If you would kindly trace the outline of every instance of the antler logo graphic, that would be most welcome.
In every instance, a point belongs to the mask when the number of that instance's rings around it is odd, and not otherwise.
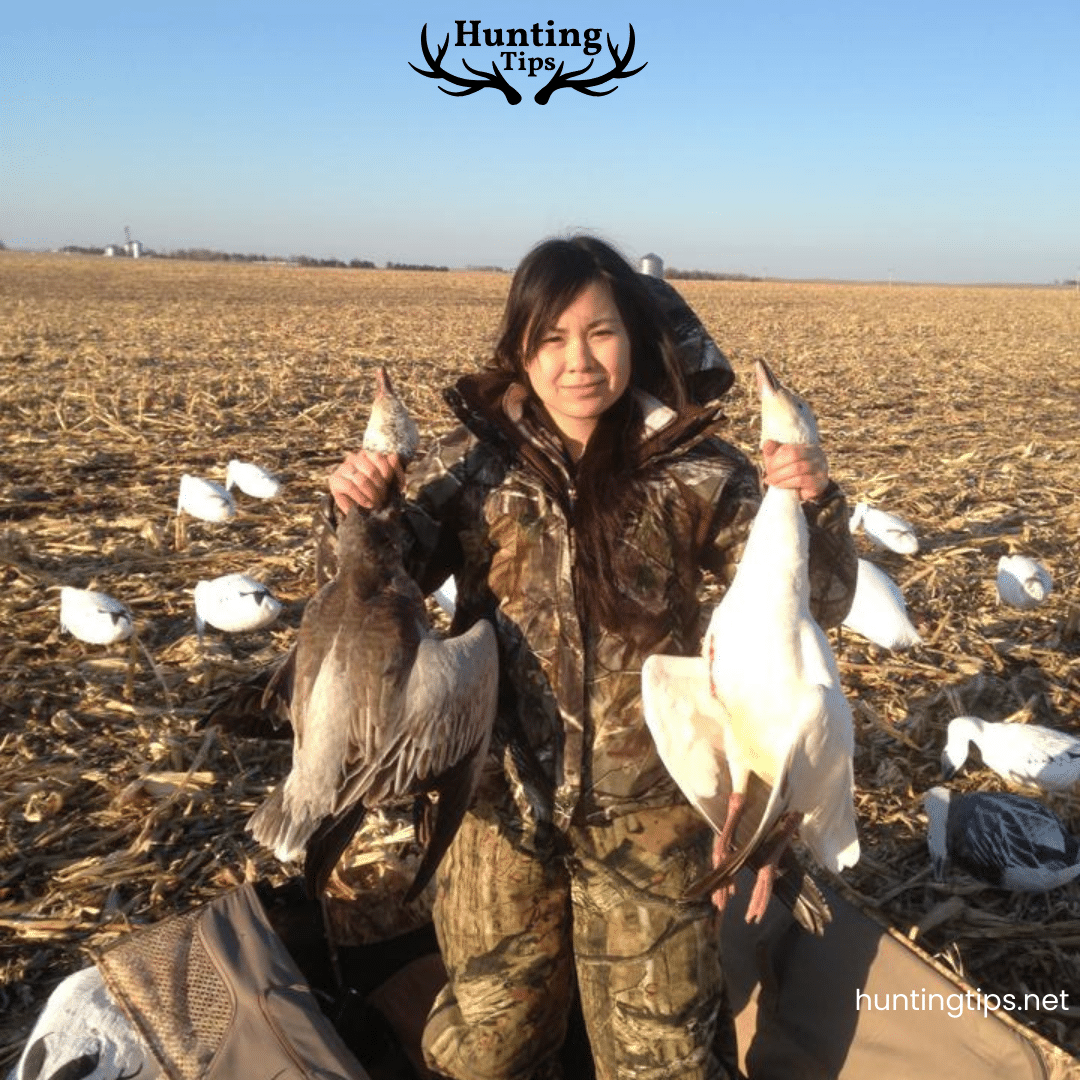
[[[629,36],[624,56],[607,33],[607,46],[613,61],[611,70],[586,78],[596,61],[590,58],[585,66],[568,72],[565,61],[560,61],[556,69],[554,56],[529,55],[513,47],[531,45],[541,48],[582,47],[587,57],[600,52],[601,28],[589,28],[581,33],[575,28],[554,28],[554,20],[548,19],[548,28],[542,28],[537,20],[529,30],[523,27],[506,29],[498,28],[485,28],[482,36],[487,47],[500,47],[499,57],[505,62],[501,67],[493,60],[490,72],[477,69],[462,59],[463,68],[477,78],[470,78],[447,71],[443,64],[450,46],[449,32],[433,57],[427,41],[427,23],[421,30],[421,45],[427,69],[409,63],[410,68],[425,77],[443,81],[459,89],[450,89],[440,84],[439,89],[448,96],[465,97],[487,88],[499,90],[511,105],[519,104],[523,97],[502,73],[514,70],[527,71],[530,78],[542,71],[553,72],[549,80],[534,96],[536,104],[545,105],[557,90],[568,88],[591,97],[607,96],[618,88],[617,83],[605,89],[596,89],[604,84],[630,77],[640,72],[648,63],[629,70],[629,64],[635,48],[634,25],[629,24]],[[479,19],[457,21],[457,46],[480,47],[481,24]]]
[[[625,55],[621,59],[618,49],[612,45],[610,34],[606,35],[608,48],[614,60],[614,66],[609,72],[587,79],[579,79],[578,76],[584,75],[593,65],[592,59],[584,68],[564,74],[564,63],[560,62],[559,66],[549,82],[536,93],[534,100],[541,105],[546,104],[554,92],[563,88],[570,88],[586,95],[596,97],[608,95],[618,89],[617,85],[602,91],[592,88],[614,79],[623,79],[638,73],[646,66],[648,62],[630,71],[625,70],[633,53],[635,42],[633,26],[629,23],[629,37]]]
[[[422,50],[430,70],[424,70],[409,63],[413,70],[426,77],[445,80],[456,86],[466,87],[459,91],[449,90],[442,86],[438,89],[451,96],[464,97],[486,88],[494,88],[501,91],[509,104],[515,105],[521,102],[522,96],[512,85],[507,82],[493,60],[491,75],[473,68],[466,61],[462,60],[463,67],[480,78],[468,79],[445,71],[441,65],[449,45],[449,32],[434,59],[431,54],[426,39],[426,22],[421,35]]]

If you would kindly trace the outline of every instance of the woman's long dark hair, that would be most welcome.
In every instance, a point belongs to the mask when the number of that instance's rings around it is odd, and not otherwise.
[[[596,281],[607,282],[629,337],[632,375],[628,390],[601,416],[576,467],[573,524],[578,538],[574,583],[587,615],[604,627],[642,640],[659,636],[659,628],[647,625],[644,612],[619,587],[614,552],[625,536],[631,517],[640,507],[638,476],[644,417],[631,389],[642,389],[680,412],[690,399],[669,323],[634,269],[606,242],[584,234],[564,239],[550,239],[536,246],[519,265],[512,281],[493,357],[493,366],[529,388],[526,365],[538,351],[543,336],[586,286]],[[532,396],[533,414],[550,425],[539,399]]]

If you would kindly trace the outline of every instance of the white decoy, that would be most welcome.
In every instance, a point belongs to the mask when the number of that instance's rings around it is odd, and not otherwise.
[[[127,606],[110,596],[100,592],[65,586],[61,588],[60,622],[62,628],[83,642],[98,645],[110,645],[127,640],[133,635],[134,625],[131,613]]]
[[[309,891],[317,898],[366,812],[370,807],[413,799],[423,826],[418,831],[427,848],[405,900],[414,898],[430,879],[472,798],[486,754],[495,713],[498,677],[498,650],[491,622],[480,620],[466,633],[444,641],[430,634],[421,591],[403,569],[397,507],[375,512],[353,507],[339,527],[339,572],[308,604],[299,629],[291,671],[290,719],[295,733],[292,770],[249,821],[248,830],[283,862],[303,858]],[[434,810],[427,796],[434,790],[439,796]],[[266,695],[276,693],[273,679]]]
[[[232,573],[210,580],[199,581],[194,590],[196,630],[201,640],[206,624],[228,633],[252,631],[264,628],[274,622],[281,610],[281,605],[266,586],[246,574]]]
[[[853,534],[861,524],[866,536],[878,547],[886,548],[901,554],[916,554],[919,549],[919,541],[915,529],[909,522],[898,516],[871,506],[865,502],[857,502],[849,524]]]
[[[925,793],[923,803],[928,819],[928,846],[935,878],[942,881],[950,861],[988,885],[1014,891],[1041,892],[1063,885],[1080,876],[1080,845],[1050,808],[1035,799],[1009,793],[976,792],[960,795],[938,786]]]
[[[235,486],[246,495],[264,500],[273,498],[279,494],[282,484],[277,477],[258,464],[233,459],[228,462],[226,470],[225,488],[228,492]]]
[[[833,873],[854,864],[860,856],[853,799],[853,721],[828,641],[809,611],[808,526],[796,490],[768,487],[753,523],[734,580],[714,611],[702,647],[710,667],[712,690],[723,710],[723,744],[731,771],[732,793],[717,852],[729,849],[745,799],[751,771],[772,787],[769,804],[751,841],[720,861],[715,871],[700,884],[711,891],[725,884],[782,819],[789,832],[797,831],[814,857]],[[811,445],[817,443],[817,423],[807,404],[782,386],[762,361],[755,363],[762,404],[761,441]],[[761,868],[746,918],[762,917],[775,874],[775,857]]]
[[[362,449],[385,454],[397,453],[405,464],[414,456],[419,445],[419,434],[417,426],[404,405],[396,395],[386,369],[380,365],[376,370],[376,389],[371,411],[362,442]]]
[[[90,966],[65,977],[50,994],[32,1030],[8,1080],[39,1080],[64,1077],[86,1080],[114,1080],[137,1077],[141,1080],[154,1080],[165,1075],[140,1034],[106,986],[98,967]]]
[[[711,693],[708,662],[701,656],[688,657],[653,654],[646,659],[641,671],[643,712],[659,754],[667,770],[689,800],[720,836],[728,810],[732,784],[723,744],[724,718],[719,704]],[[775,882],[775,892],[807,930],[820,935],[831,918],[828,906],[813,880],[805,874],[790,848],[779,857],[782,872]],[[768,789],[751,778],[746,807],[733,839],[737,847],[751,838],[768,803]],[[762,853],[767,843],[746,860],[750,870],[757,872],[766,861]]]
[[[185,473],[181,477],[176,512],[174,535],[175,546],[179,550],[186,542],[186,514],[209,522],[226,522],[236,515],[236,507],[231,494],[222,486],[213,481]]]
[[[1080,737],[1035,724],[996,722],[987,722],[976,716],[964,715],[950,720],[942,762],[943,775],[947,781],[966,763],[972,742],[978,747],[984,765],[1002,777],[1016,783],[1027,783],[1049,791],[1066,790],[1073,787],[1080,778]]]
[[[857,633],[883,648],[898,650],[921,644],[922,638],[908,617],[905,600],[899,587],[886,573],[870,561],[860,558],[858,562],[856,589],[850,610],[842,622],[842,626]]]
[[[236,513],[235,503],[230,493],[222,486],[214,481],[184,473],[181,478],[177,507],[178,515],[182,512],[208,522],[224,522],[234,517]]]
[[[996,585],[999,602],[1023,610],[1031,610],[1044,602],[1052,590],[1052,577],[1044,566],[1032,558],[1021,555],[1001,556],[998,563]]]

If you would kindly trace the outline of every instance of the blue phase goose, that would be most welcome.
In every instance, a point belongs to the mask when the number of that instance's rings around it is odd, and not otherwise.
[[[721,708],[723,743],[732,777],[727,816],[716,846],[717,868],[698,884],[699,894],[728,886],[731,877],[780,825],[789,837],[797,831],[816,861],[833,872],[852,866],[860,857],[853,797],[853,721],[828,641],[809,611],[808,526],[796,491],[769,486],[753,522],[734,580],[714,611],[702,647],[710,669],[712,691]],[[761,441],[811,445],[818,442],[816,421],[808,405],[780,383],[763,361],[755,362],[762,412]],[[759,825],[749,843],[735,847],[734,836],[745,806],[750,774],[754,773],[772,789]],[[760,869],[747,914],[748,921],[763,917],[785,839],[769,844],[773,852]]]
[[[941,786],[926,792],[923,801],[928,820],[928,846],[935,878],[942,881],[950,861],[988,885],[1014,891],[1043,892],[1066,884],[1080,875],[1080,846],[1053,811],[1036,799],[1009,793],[976,792],[958,795]]]
[[[354,506],[338,529],[338,572],[307,604],[293,651],[268,684],[263,701],[287,694],[294,739],[292,771],[249,820],[248,830],[283,861],[304,860],[305,879],[312,896],[320,896],[333,869],[370,807],[413,801],[419,842],[426,848],[405,902],[418,895],[434,872],[471,801],[487,752],[496,709],[499,653],[492,623],[482,619],[458,636],[442,640],[431,632],[422,593],[402,565],[401,501],[395,496],[386,508],[375,512]],[[404,462],[416,449],[415,425],[401,421],[404,409],[380,368],[372,425],[364,436],[366,447],[378,440],[381,452],[401,454]]]
[[[974,716],[967,715],[954,718],[948,725],[947,741],[942,757],[943,776],[949,780],[967,761],[972,742],[978,747],[984,764],[998,775],[1012,782],[1030,784],[1046,790],[1066,790],[1075,786],[1080,777],[1080,737],[1035,724],[998,722],[988,722]]]

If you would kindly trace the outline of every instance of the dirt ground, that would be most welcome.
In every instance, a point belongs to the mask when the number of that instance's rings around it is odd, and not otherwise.
[[[314,582],[309,521],[330,470],[363,433],[376,363],[386,363],[428,440],[451,424],[438,390],[482,360],[491,344],[509,279],[501,274],[309,269],[0,252],[0,1072],[14,1060],[44,999],[61,976],[87,963],[88,951],[136,927],[193,907],[246,879],[283,880],[283,870],[242,831],[246,819],[288,766],[288,746],[199,725],[215,695],[286,651]],[[923,546],[913,557],[858,546],[900,584],[924,645],[892,653],[849,633],[832,637],[857,724],[857,798],[864,857],[843,880],[848,895],[880,915],[984,990],[1056,994],[1080,984],[1080,886],[1025,898],[977,886],[961,875],[932,882],[919,796],[939,780],[945,724],[961,712],[1027,719],[1080,733],[1080,503],[1080,294],[1072,290],[758,282],[676,282],[737,369],[729,406],[732,440],[753,451],[758,417],[750,366],[760,356],[814,405],[834,476],[850,496],[904,516],[917,527]],[[177,547],[174,515],[180,475],[186,471],[221,481],[230,458],[256,461],[284,479],[283,493],[267,503],[240,496],[238,516],[226,525],[186,522],[186,542]],[[191,591],[198,580],[234,571],[252,573],[283,602],[282,617],[266,631],[196,640]],[[61,585],[98,588],[131,606],[145,653],[114,647],[84,646],[59,629]],[[1042,607],[1026,613],[998,606],[993,585],[998,556],[1018,552],[1039,558],[1053,574],[1054,592]],[[1058,1044],[1080,1053],[1080,1010],[1016,1017]],[[961,790],[1006,790],[1005,783],[973,761],[952,785]],[[1046,799],[1079,834],[1080,803],[1069,793]]]

